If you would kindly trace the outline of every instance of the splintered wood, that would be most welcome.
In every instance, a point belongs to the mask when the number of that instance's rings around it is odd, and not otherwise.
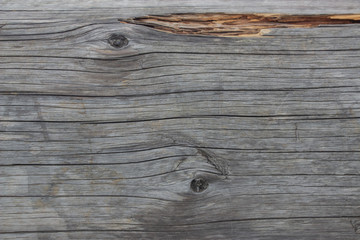
[[[177,34],[200,35],[206,35],[226,37],[232,37],[261,36],[273,28],[304,28],[317,27],[321,25],[344,24],[349,24],[360,23],[360,14],[334,15],[296,15],[274,14],[235,14],[213,13],[200,13],[190,14],[174,14],[158,16],[148,16],[125,19],[119,19],[120,22],[147,26],[160,31]]]

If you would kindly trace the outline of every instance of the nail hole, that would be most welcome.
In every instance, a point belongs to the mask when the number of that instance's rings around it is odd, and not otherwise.
[[[195,192],[202,192],[207,189],[208,185],[209,185],[207,181],[203,178],[196,178],[192,180],[190,185],[191,189]]]
[[[128,39],[122,35],[117,33],[115,33],[111,35],[108,39],[108,43],[112,46],[116,48],[121,48],[127,45],[128,45]]]

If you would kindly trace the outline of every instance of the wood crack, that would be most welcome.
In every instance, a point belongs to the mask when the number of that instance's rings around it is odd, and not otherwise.
[[[360,23],[360,14],[325,15],[298,15],[276,14],[237,14],[215,13],[184,13],[180,14],[158,15],[152,15],[118,20],[122,23],[127,23],[146,26],[164,32],[176,34],[227,37],[258,37],[270,32],[270,29],[279,28],[311,28],[323,25],[352,24]]]
[[[229,168],[227,160],[224,159],[205,147],[201,147],[202,145],[191,138],[183,134],[179,133],[172,133],[174,134],[169,134],[163,135],[161,136],[165,139],[170,139],[172,143],[177,145],[180,146],[185,146],[195,148],[207,161],[210,164],[218,171],[219,171],[221,175],[228,176],[229,174]],[[185,160],[181,160],[174,169],[174,172],[184,161]]]

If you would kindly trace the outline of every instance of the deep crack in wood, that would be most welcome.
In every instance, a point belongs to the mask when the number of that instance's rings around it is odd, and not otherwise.
[[[237,14],[215,13],[185,13],[181,14],[173,14],[157,16],[153,15],[124,19],[119,19],[120,22],[141,25],[153,28],[160,31],[176,34],[193,35],[206,35],[224,37],[257,37],[262,36],[274,28],[306,28],[317,27],[321,25],[350,24],[360,23],[360,14],[326,15],[298,15],[276,14]]]

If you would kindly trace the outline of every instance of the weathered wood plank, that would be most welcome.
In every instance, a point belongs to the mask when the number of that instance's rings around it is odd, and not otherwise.
[[[360,5],[356,0],[336,1],[244,1],[209,2],[185,1],[180,5],[175,1],[75,1],[67,0],[62,2],[44,1],[21,2],[16,0],[2,2],[0,10],[0,239],[291,239],[359,239],[360,219],[359,197],[360,163],[359,46],[360,24],[330,25],[304,29],[273,29],[259,38],[233,38],[179,35],[160,32],[145,26],[120,23],[118,19],[158,14],[199,12],[313,14],[352,14]],[[190,189],[191,180],[201,177],[209,182],[208,188],[199,194]],[[115,49],[107,40],[113,34],[121,34],[129,41],[127,46]]]

